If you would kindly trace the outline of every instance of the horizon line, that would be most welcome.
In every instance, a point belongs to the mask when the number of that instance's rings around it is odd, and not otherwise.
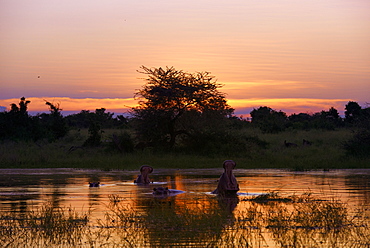
[[[261,107],[266,106],[277,111],[281,111],[288,114],[307,113],[314,113],[329,109],[332,107],[338,110],[341,116],[344,112],[345,105],[350,101],[354,101],[364,105],[367,107],[368,102],[351,99],[330,99],[308,98],[250,98],[248,99],[226,99],[228,104],[235,110],[233,114],[241,116],[249,115],[252,110]],[[60,104],[61,112],[78,113],[84,110],[94,111],[97,109],[104,108],[109,112],[116,111],[123,113],[139,105],[137,99],[132,98],[82,98],[60,97],[26,97],[26,99],[31,101],[28,107],[28,112],[37,113],[47,113],[49,110],[45,103],[47,101]],[[17,98],[0,99],[0,111],[5,111],[10,110],[10,105],[14,103],[18,104],[21,97]]]

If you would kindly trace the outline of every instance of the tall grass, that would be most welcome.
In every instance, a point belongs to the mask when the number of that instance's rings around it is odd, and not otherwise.
[[[2,212],[0,218],[0,243],[1,247],[43,247],[64,246],[71,247],[80,245],[85,235],[86,228],[89,221],[89,212],[85,213],[78,213],[70,207],[68,208],[64,208],[54,207],[52,203],[49,202],[37,209],[28,211],[23,213],[11,212],[7,213]]]
[[[148,164],[160,168],[210,168],[219,167],[222,161],[226,159],[232,159],[236,161],[239,168],[275,168],[299,170],[324,169],[347,168],[369,168],[370,158],[359,158],[346,156],[343,147],[343,143],[352,137],[351,131],[346,129],[339,129],[335,131],[323,131],[319,130],[303,131],[288,131],[276,134],[264,134],[258,129],[248,128],[235,131],[236,136],[252,137],[242,152],[228,155],[210,151],[203,154],[187,153],[179,151],[173,152],[155,152],[149,148],[131,153],[121,153],[109,150],[111,134],[120,131],[114,130],[106,130],[102,135],[102,145],[98,147],[83,147],[82,145],[88,136],[87,130],[73,130],[65,137],[53,143],[39,141],[35,142],[20,142],[4,141],[0,143],[0,168],[84,168],[108,170],[115,169],[132,170],[143,164]],[[284,140],[298,144],[297,148],[288,148],[284,146]],[[266,148],[257,145],[253,147],[253,143],[259,140],[268,143]],[[302,146],[302,139],[309,140],[313,144],[309,146]]]
[[[127,205],[118,203],[111,204],[108,221],[105,227],[111,237],[117,236],[123,238],[118,242],[126,242],[127,247],[172,247],[176,246],[195,247],[305,247],[309,246],[330,247],[361,247],[369,245],[368,230],[369,220],[363,215],[352,216],[347,210],[346,205],[335,199],[325,201],[317,198],[313,198],[309,193],[298,196],[281,197],[274,191],[258,197],[249,199],[247,203],[234,214],[211,200],[207,207],[196,203],[196,199],[191,199],[186,202],[194,202],[185,206],[173,204],[169,201],[157,201],[153,199],[146,210],[133,212]],[[130,229],[139,235],[130,236]],[[113,238],[112,242],[116,242]]]

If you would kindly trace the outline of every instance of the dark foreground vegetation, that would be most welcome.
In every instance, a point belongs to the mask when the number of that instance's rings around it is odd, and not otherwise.
[[[51,113],[30,116],[27,111],[30,101],[22,97],[18,104],[12,103],[10,111],[0,113],[0,164],[1,168],[18,167],[73,167],[111,169],[128,169],[144,163],[160,167],[193,168],[215,167],[224,159],[234,159],[241,168],[287,168],[299,170],[340,168],[370,168],[370,107],[363,108],[356,102],[349,101],[345,106],[345,117],[341,118],[334,107],[314,114],[301,113],[288,116],[284,112],[274,110],[264,105],[251,111],[251,121],[234,115],[234,109],[228,105],[224,94],[218,90],[221,86],[214,81],[212,76],[206,72],[192,74],[170,68],[149,69],[143,66],[140,72],[147,76],[145,85],[135,93],[140,104],[124,116],[108,112],[103,107],[92,112],[83,110],[79,113],[63,117],[59,104],[45,102]]]

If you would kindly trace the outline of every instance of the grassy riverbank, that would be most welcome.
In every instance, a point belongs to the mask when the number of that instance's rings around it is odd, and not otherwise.
[[[241,135],[247,136],[266,143],[265,147],[258,146],[252,142],[246,147],[244,153],[226,155],[222,155],[212,152],[208,154],[196,154],[180,152],[154,152],[151,148],[124,154],[109,150],[110,138],[113,133],[120,134],[121,130],[105,130],[102,138],[103,142],[102,146],[91,148],[81,146],[88,137],[87,130],[73,130],[65,137],[53,143],[43,142],[23,142],[5,141],[0,144],[0,168],[79,168],[109,170],[113,169],[134,170],[144,163],[159,168],[211,168],[220,167],[224,159],[232,159],[236,161],[239,168],[271,168],[301,170],[326,169],[370,168],[370,159],[347,156],[342,144],[354,135],[349,129],[341,129],[333,131],[312,130],[308,131],[288,131],[275,134],[265,134],[256,129],[249,128],[236,131]],[[299,147],[288,147],[284,146],[284,141],[296,143]],[[303,139],[309,140],[312,144],[307,146],[302,144]]]

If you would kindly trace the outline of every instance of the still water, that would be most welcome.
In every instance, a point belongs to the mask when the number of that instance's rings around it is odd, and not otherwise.
[[[111,171],[64,169],[0,169],[0,213],[26,213],[41,208],[49,203],[54,207],[69,207],[78,212],[89,212],[89,237],[80,237],[77,243],[49,242],[48,246],[63,247],[73,246],[88,247],[163,247],[168,246],[191,247],[215,247],[220,246],[237,247],[242,243],[251,247],[286,247],[290,246],[301,247],[309,246],[316,247],[346,247],[350,238],[352,247],[370,247],[369,239],[359,240],[364,234],[349,234],[336,236],[331,233],[330,238],[322,236],[323,230],[315,231],[304,230],[297,234],[297,227],[285,227],[284,234],[272,231],[271,224],[251,224],[251,214],[269,211],[269,216],[273,213],[281,211],[281,207],[268,207],[251,203],[251,198],[271,192],[277,192],[282,198],[307,194],[321,201],[332,200],[340,201],[348,210],[348,218],[354,218],[360,210],[365,215],[361,226],[368,227],[369,222],[370,192],[370,170],[341,170],[298,172],[279,170],[250,170],[238,169],[234,170],[240,189],[238,196],[233,199],[221,199],[209,193],[217,187],[217,180],[222,173],[222,169],[155,169],[149,178],[154,182],[147,186],[140,186],[133,183],[140,171]],[[112,199],[121,205],[121,211],[130,212],[133,224],[141,215],[140,223],[145,222],[144,226],[121,225],[118,232],[116,223],[124,218],[118,215],[117,210],[112,210]],[[182,193],[164,198],[152,196],[152,188],[160,186],[183,191]],[[169,215],[171,220],[166,220],[163,216],[163,211],[160,215],[152,209],[158,210],[158,206]],[[302,236],[297,243],[290,243],[291,236],[285,237],[290,231],[296,240],[298,234]],[[220,221],[215,218],[206,219],[212,215],[221,216],[220,211],[228,213]],[[89,187],[89,182],[100,182],[100,187]],[[168,222],[179,216],[186,216],[174,223]],[[208,222],[206,230],[198,224],[202,222]],[[38,241],[37,245],[42,246],[44,241]],[[15,241],[9,247],[18,245]],[[33,247],[26,244],[21,244],[25,247]],[[316,225],[309,229],[318,229]],[[98,233],[104,230],[105,234]]]

